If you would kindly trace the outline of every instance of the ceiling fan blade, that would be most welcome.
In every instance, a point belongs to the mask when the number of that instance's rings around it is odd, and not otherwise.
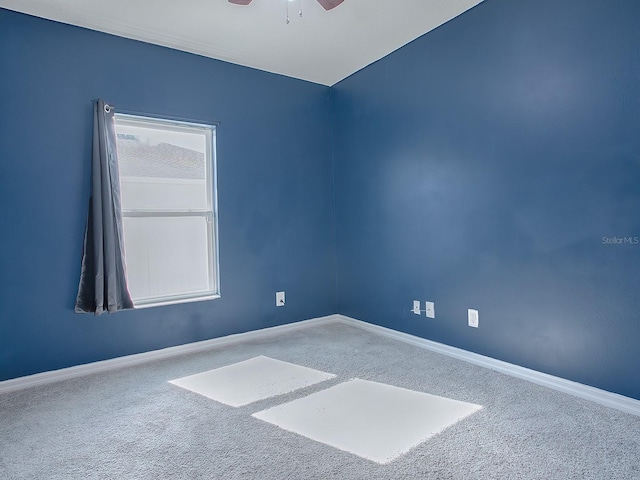
[[[344,0],[317,0],[320,5],[327,11],[332,9],[343,3]]]
[[[240,5],[248,5],[253,0],[229,0],[230,3]]]

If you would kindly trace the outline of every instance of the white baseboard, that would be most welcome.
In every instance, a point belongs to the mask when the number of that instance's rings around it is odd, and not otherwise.
[[[330,315],[288,324],[196,342],[142,353],[55,370],[17,378],[0,382],[0,394],[36,386],[125,367],[133,366],[152,361],[205,350],[215,347],[219,347],[279,334],[329,323],[337,322],[337,315]]]
[[[515,377],[565,393],[631,414],[640,416],[640,400],[638,400],[547,374],[453,347],[362,321],[342,315],[335,315],[338,322],[359,328],[393,339],[458,359]]]
[[[631,414],[640,416],[640,400],[638,400],[519,366],[422,338],[369,323],[339,314],[335,314],[283,325],[172,347],[41,373],[0,382],[0,394],[77,377],[140,364],[152,361],[205,350],[215,347],[219,347],[307,328],[333,323],[340,323],[348,325],[477,365],[515,377]]]

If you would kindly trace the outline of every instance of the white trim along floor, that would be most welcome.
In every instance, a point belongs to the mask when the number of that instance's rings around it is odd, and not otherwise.
[[[554,376],[432,341],[341,315],[336,314],[269,328],[198,342],[82,365],[41,373],[0,382],[0,394],[72,378],[144,363],[155,360],[206,350],[215,347],[234,344],[262,337],[277,335],[291,331],[333,323],[342,323],[425,349],[455,358],[518,378],[634,415],[640,416],[640,400],[634,399]]]

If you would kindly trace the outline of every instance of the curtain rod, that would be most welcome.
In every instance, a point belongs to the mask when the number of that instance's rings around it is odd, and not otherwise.
[[[208,121],[196,120],[192,118],[186,118],[175,116],[169,116],[158,114],[145,112],[141,112],[129,110],[125,110],[117,109],[113,104],[105,102],[105,110],[108,113],[107,109],[114,109],[116,113],[120,113],[125,115],[140,116],[157,119],[166,120],[189,123],[197,123],[210,125],[218,127],[222,125],[222,122],[218,120]],[[97,103],[97,100],[92,101]]]

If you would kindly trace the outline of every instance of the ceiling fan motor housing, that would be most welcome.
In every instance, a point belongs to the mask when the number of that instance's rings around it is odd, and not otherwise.
[[[332,9],[343,3],[344,0],[317,0],[320,5],[327,11]],[[250,4],[253,0],[229,0],[230,3],[238,5],[246,5]]]

